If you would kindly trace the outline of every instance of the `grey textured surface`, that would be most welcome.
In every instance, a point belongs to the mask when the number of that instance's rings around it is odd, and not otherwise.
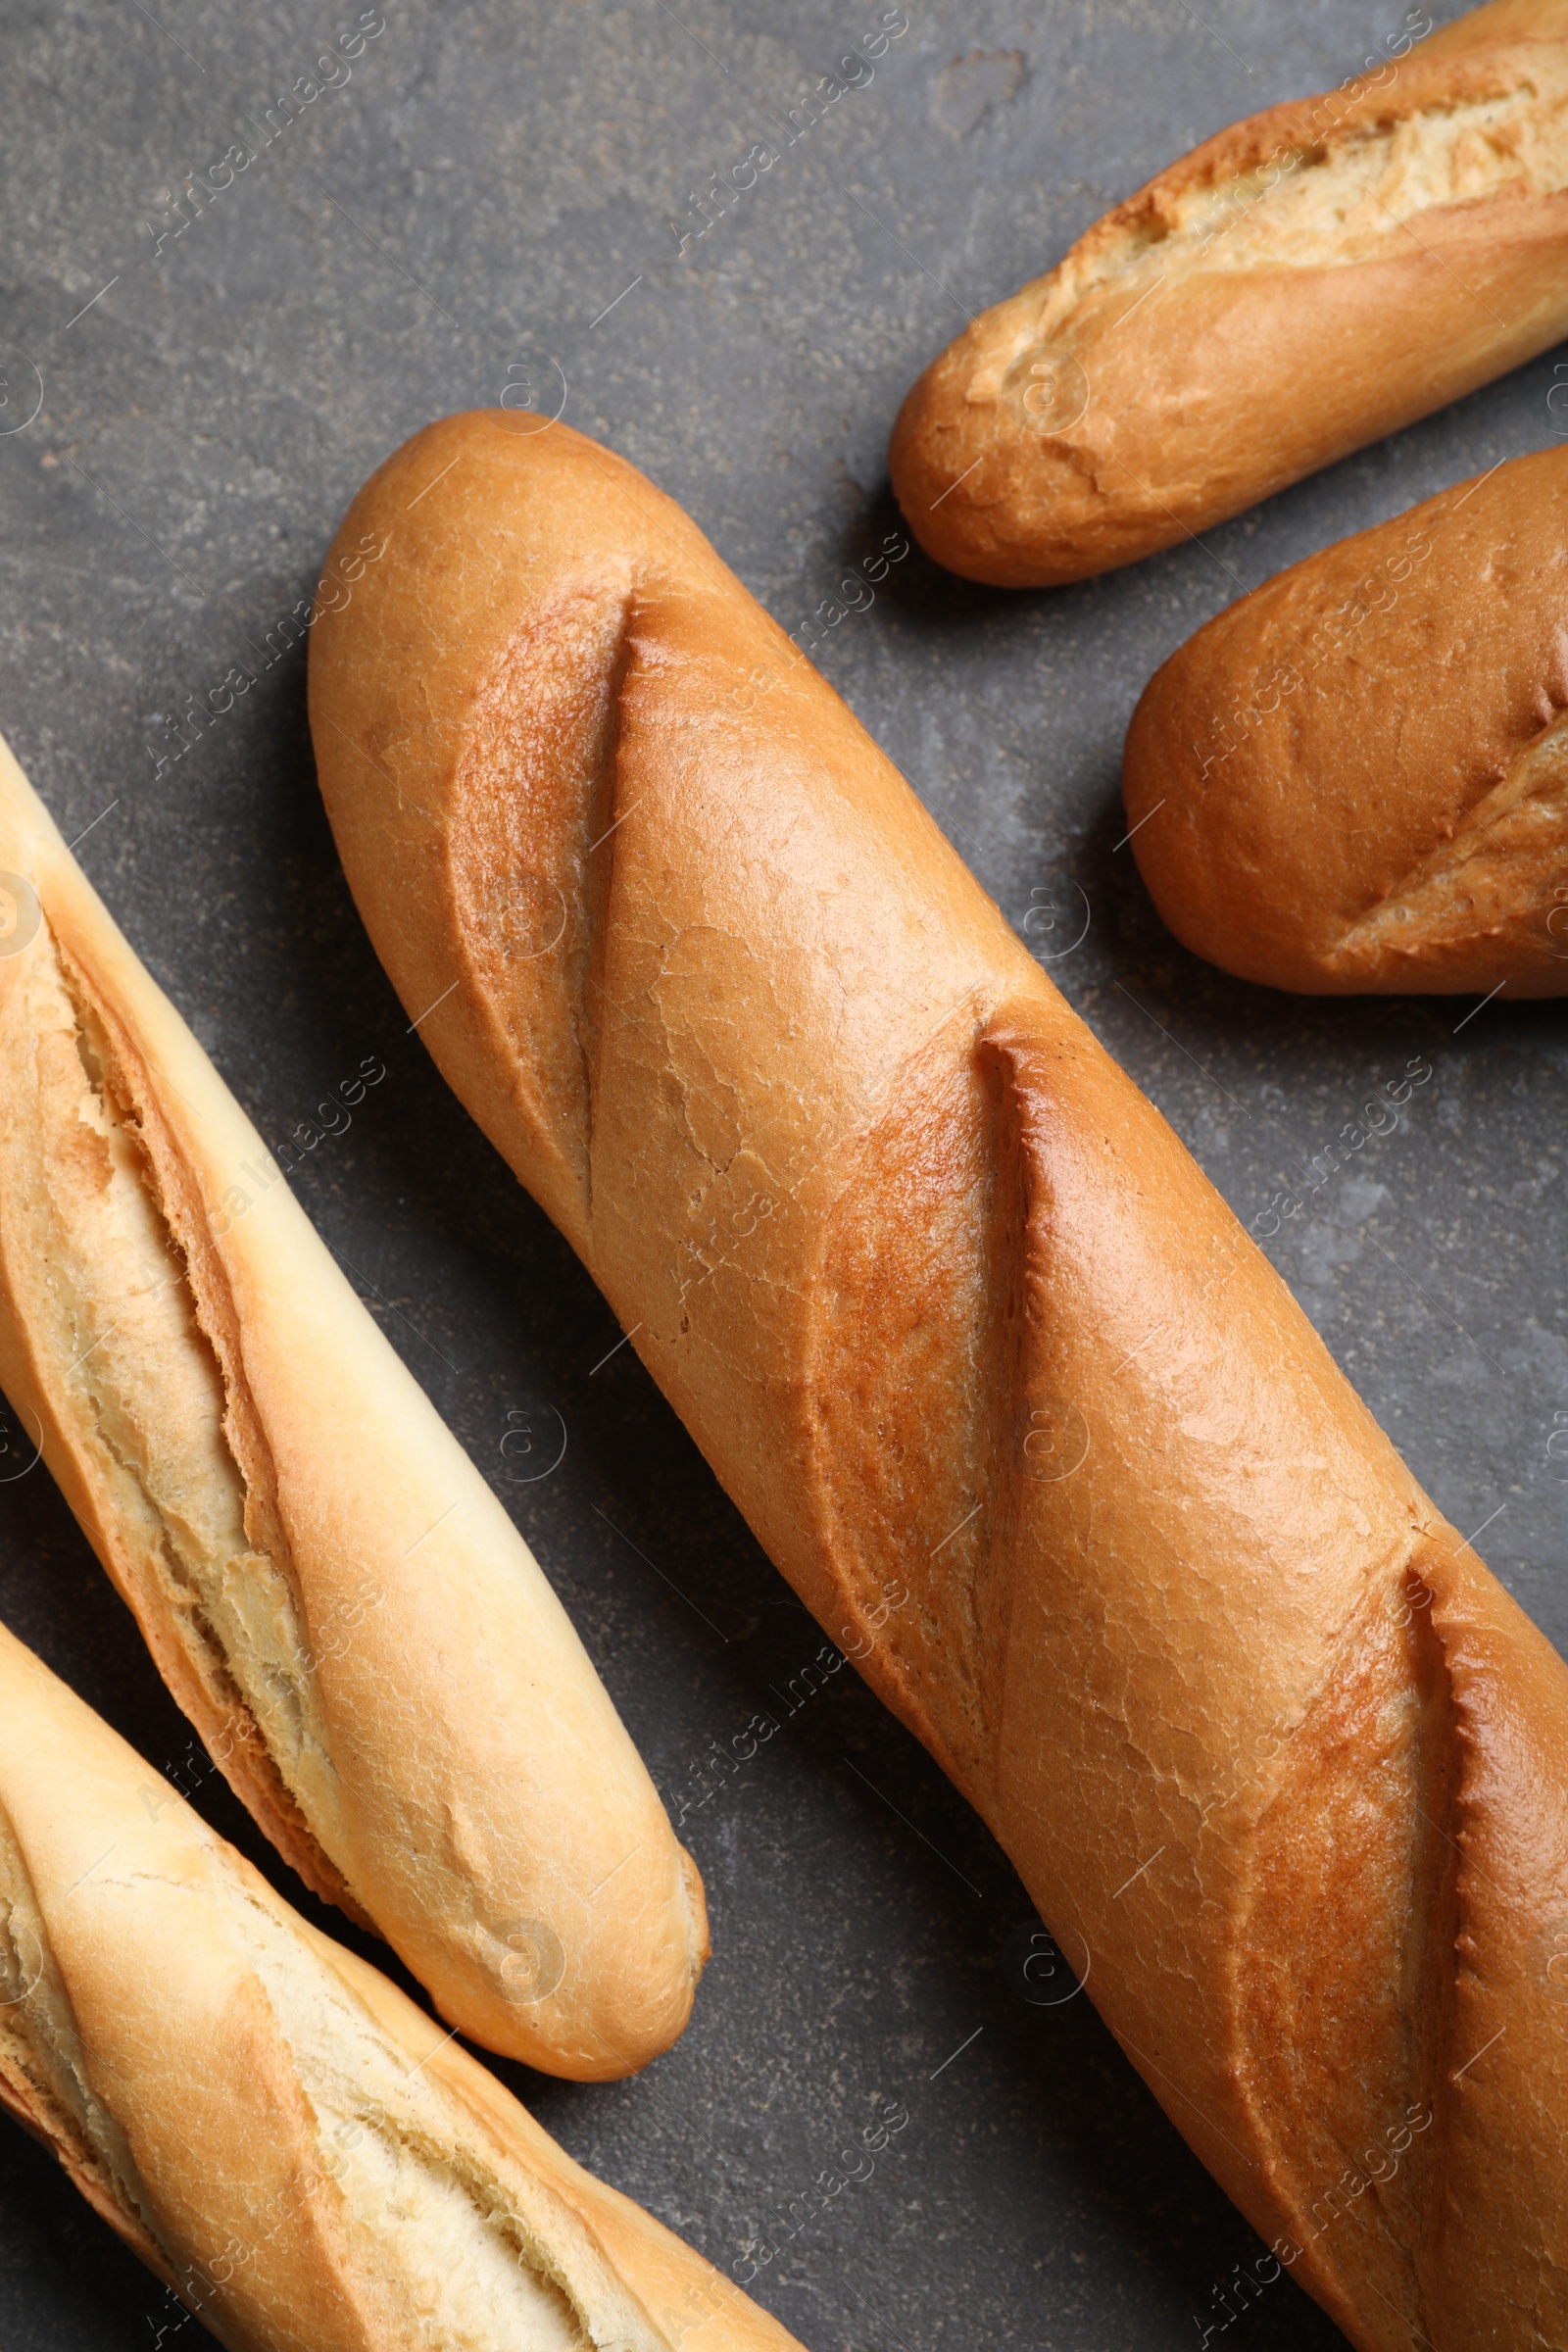
[[[370,957],[338,870],[311,774],[298,646],[159,773],[171,714],[216,686],[311,588],[333,525],[362,477],[416,424],[562,369],[567,418],[626,454],[687,507],[771,612],[794,627],[895,524],[882,452],[902,391],[961,319],[1049,264],[1098,213],[1201,135],[1265,103],[1338,82],[1404,21],[1385,0],[1206,0],[1201,21],[1180,0],[909,0],[909,29],[712,229],[679,255],[670,226],[707,172],[736,163],[883,12],[808,0],[582,0],[547,11],[507,0],[393,0],[343,87],[266,120],[358,7],[6,0],[0,719],[113,910],[274,1144],[369,1054],[389,1076],[307,1161],[301,1194],[402,1352],[513,1506],[587,1640],[707,1875],[716,1952],[685,2040],[638,2082],[588,2089],[507,2074],[562,2141],[733,2271],[889,2098],[910,2117],[874,2171],[788,2238],[753,2288],[815,2352],[1187,2346],[1252,2240],[1080,2000],[1034,2007],[1017,1990],[1027,1899],[957,1797],[846,1670],[785,1721],[792,1679],[820,1644],[627,1349],[595,1374],[616,1328],[586,1277],[445,1094]],[[1432,1065],[1392,1133],[1348,1152],[1268,1246],[1338,1357],[1444,1506],[1560,1644],[1566,1463],[1547,1452],[1568,1408],[1562,1164],[1568,1027],[1562,1008],[1411,1003],[1298,1004],[1225,981],[1172,946],[1119,848],[1119,740],[1146,675],[1198,623],[1282,564],[1551,435],[1551,357],[1183,550],[1080,589],[1017,598],[963,587],[911,557],[831,634],[821,662],[1094,1028],[1151,1093],[1248,1224],[1415,1057]],[[0,1612],[71,1681],[299,1898],[188,1740],[125,1616],[41,1468],[0,1486]],[[141,2352],[177,2314],[27,2140],[0,2127],[0,2339],[10,2352]],[[1341,2340],[1287,2278],[1234,2325],[1254,2352]],[[168,193],[240,141],[257,159],[176,238]],[[568,1442],[557,1468],[521,1486],[500,1444],[518,1405]],[[700,1759],[765,1709],[785,1726],[741,1772],[704,1784]]]

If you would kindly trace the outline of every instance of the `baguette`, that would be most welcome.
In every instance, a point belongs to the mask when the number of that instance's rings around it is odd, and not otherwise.
[[[1213,619],[1165,662],[1145,691],[1128,732],[1122,780],[1135,856],[1157,907],[1182,943],[1241,977],[1305,993],[1469,992],[1534,998],[1568,992],[1568,448],[1510,462],[1281,572]]]
[[[1277,1277],[1156,1113],[1052,987],[876,746],[673,505],[624,463],[563,426],[526,433],[494,412],[431,425],[379,468],[342,527],[389,541],[368,592],[313,628],[310,690],[318,771],[355,898],[406,1004],[450,994],[420,1034],[482,1127],[578,1248],[646,1362],[783,1573],[983,1814],[1144,2080],[1270,2244],[1366,2352],[1568,2342],[1568,2018],[1557,1982],[1568,1956],[1568,1670],[1413,1482]],[[895,1575],[910,1596],[892,1618],[876,1599]]]
[[[567,2158],[500,2084],[375,1970],[311,1928],[144,1761],[0,1627],[0,2101],[55,2154],[93,2208],[232,2352],[790,2352],[795,2340],[676,2237]],[[185,2324],[172,2304],[154,2345]]]
[[[0,890],[13,912],[0,951],[0,1378],[200,1737],[259,1824],[311,1887],[385,1936],[450,2020],[488,2045],[556,2074],[621,2076],[667,2046],[685,2024],[707,1941],[701,1884],[565,1613],[505,1511],[372,1322],[214,1067],[116,928],[3,743],[0,747]]]
[[[891,440],[891,479],[909,527],[936,561],[970,578],[1005,586],[1046,586],[1087,577],[1172,546],[1522,364],[1568,331],[1568,0],[1495,0],[1408,49],[1327,95],[1271,108],[1212,137],[1099,220],[1050,273],[985,313],[925,370],[905,401]]]

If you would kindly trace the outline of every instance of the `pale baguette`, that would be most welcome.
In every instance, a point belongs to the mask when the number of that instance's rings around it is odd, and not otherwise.
[[[1366,2352],[1560,2346],[1568,2329],[1568,1670],[1410,1478],[1278,1279],[1162,1121],[1057,995],[874,744],[676,508],[626,464],[562,426],[531,433],[495,412],[430,426],[377,471],[343,525],[389,541],[368,592],[313,630],[311,689],[318,770],[357,903],[406,1004],[448,998],[420,1034],[480,1123],[577,1246],[632,1340],[780,1567],[831,1631],[864,1646],[864,1673],[980,1808],[1152,2092],[1279,2254]],[[871,1611],[894,1577],[910,1596],[870,1638]]]
[[[0,1627],[0,2100],[57,2156],[92,2206],[231,2352],[793,2352],[794,2339],[667,2230],[570,2161],[495,2080],[376,1971],[308,1926],[156,1773],[7,1631]],[[183,2315],[173,2305],[151,2336],[180,2343]]]
[[[10,917],[0,951],[0,1381],[141,1628],[166,1680],[238,1795],[309,1885],[383,1935],[451,2019],[486,2044],[558,2074],[620,2076],[668,2045],[684,2025],[707,1945],[701,1884],[564,1611],[501,1504],[399,1360],[291,1195],[256,1130],[109,917],[5,746],[0,743],[0,898]]]
[[[1532,998],[1568,994],[1568,448],[1506,463],[1277,574],[1209,622],[1164,663],[1144,692],[1127,735],[1122,781],[1135,856],[1161,914],[1186,946],[1245,978],[1310,994],[1438,992]]]
[[[1498,0],[1420,39],[1408,30],[1341,89],[1259,113],[1208,140],[1095,223],[1049,274],[984,313],[920,377],[901,409],[889,456],[894,487],[910,528],[934,559],[968,577],[1012,587],[1064,583],[1128,563],[1199,533],[1306,474],[1451,401],[1547,348],[1568,331],[1568,0]]]

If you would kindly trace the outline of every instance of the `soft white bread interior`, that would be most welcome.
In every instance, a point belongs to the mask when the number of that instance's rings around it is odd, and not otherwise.
[[[0,1628],[0,2100],[52,2149],[96,2210],[232,2352],[789,2352],[794,2340],[708,2264],[639,2209],[575,2166],[485,2071],[378,1973],[307,1926],[131,1749],[8,1633]]]
[[[110,919],[5,747],[0,744],[0,863],[17,912],[0,957],[0,1378],[147,1639],[166,1680],[237,1792],[307,1883],[384,1935],[449,2018],[480,2040],[549,2071],[586,2077],[623,2075],[670,2043],[685,2023],[708,1942],[700,1881],[568,1618],[505,1510],[377,1329],[211,1063]]]

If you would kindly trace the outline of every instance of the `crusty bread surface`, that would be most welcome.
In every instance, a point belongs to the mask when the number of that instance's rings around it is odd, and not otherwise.
[[[1122,780],[1134,854],[1161,914],[1185,945],[1242,977],[1310,994],[1435,992],[1554,997],[1568,988],[1568,452],[1562,447],[1505,463],[1278,574],[1210,621],[1166,662],[1144,692],[1128,733]]]
[[[701,1884],[569,1620],[509,1516],[376,1327],[221,1079],[108,916],[9,752],[0,744],[0,887],[14,910],[0,956],[0,1382],[139,1624],[168,1684],[237,1793],[308,1885],[382,1934],[452,2020],[483,2042],[549,2071],[592,2078],[625,2074],[669,2044],[685,2023],[707,1943]]]
[[[93,2207],[231,2352],[790,2352],[794,2339],[676,2237],[567,2158],[494,2079],[375,1970],[308,1926],[160,1777],[6,1630],[0,1627],[0,2100],[57,2156]],[[183,2316],[173,2304],[153,2338],[175,2334]]]
[[[927,368],[903,404],[889,453],[894,486],[910,528],[935,560],[971,578],[1005,586],[1054,585],[1107,570],[1191,537],[1331,462],[1426,415],[1546,349],[1568,330],[1568,0],[1495,0],[1370,68],[1339,90],[1266,110],[1210,138],[1095,223],[1050,273],[986,312]]]
[[[1414,1483],[1263,1257],[1158,1116],[1054,991],[873,743],[673,505],[623,462],[570,431],[486,413],[431,425],[371,477],[343,528],[388,539],[371,591],[312,632],[311,703],[320,779],[356,899],[405,1004],[446,1000],[420,1033],[472,1113],[582,1252],[631,1339],[781,1569],[983,1813],[1153,2093],[1289,2267],[1367,2352],[1568,2341],[1568,2014],[1550,1969],[1568,1903],[1568,1670]]]

